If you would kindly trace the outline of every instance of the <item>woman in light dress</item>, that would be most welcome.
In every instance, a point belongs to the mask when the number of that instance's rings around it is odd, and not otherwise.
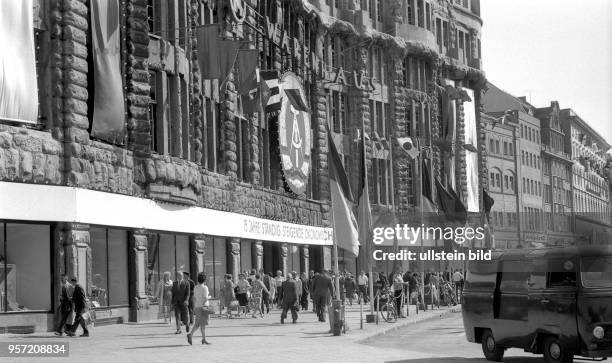
[[[254,274],[255,277],[251,284],[251,291],[250,308],[252,312],[252,317],[256,319],[256,312],[259,311],[261,317],[263,318],[262,306],[262,302],[263,292],[269,293],[268,289],[265,286],[259,274]]]
[[[157,295],[159,303],[159,309],[158,318],[160,319],[163,317],[165,323],[171,322],[172,298],[172,290],[173,282],[170,278],[171,276],[170,272],[166,271],[163,275],[163,279],[159,282]]]

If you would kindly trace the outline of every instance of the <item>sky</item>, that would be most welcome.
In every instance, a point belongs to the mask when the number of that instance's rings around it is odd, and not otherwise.
[[[528,101],[536,107],[546,107],[554,100],[558,101],[561,108],[571,108],[612,145],[612,0],[481,0],[481,14],[484,24],[482,30],[482,46],[483,68],[490,82],[515,96],[526,96]]]

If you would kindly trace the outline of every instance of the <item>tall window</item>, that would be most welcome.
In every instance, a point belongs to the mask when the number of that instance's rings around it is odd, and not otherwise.
[[[52,307],[51,300],[51,278],[52,274],[51,261],[51,231],[49,225],[35,224],[0,223],[0,253],[3,257],[0,261],[0,271],[2,271],[2,278],[0,282],[0,313],[27,311],[50,311]]]
[[[171,280],[175,280],[177,275],[183,271],[190,271],[189,254],[189,241],[188,237],[183,235],[163,234],[152,234],[148,236],[148,262],[146,282],[146,292],[151,302],[158,302],[158,298],[161,294],[163,288],[162,283],[164,273],[168,272],[171,276]]]
[[[123,230],[93,227],[90,230],[90,240],[92,259],[92,274],[91,299],[99,304],[99,306],[109,306],[126,305],[129,303],[128,292],[128,253],[127,232]]]

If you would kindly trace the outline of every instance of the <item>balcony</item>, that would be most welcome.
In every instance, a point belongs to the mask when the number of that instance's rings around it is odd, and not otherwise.
[[[554,156],[562,158],[568,161],[572,160],[571,159],[570,155],[567,153],[556,150],[555,150],[549,145],[543,144],[542,146],[542,150],[547,153]]]

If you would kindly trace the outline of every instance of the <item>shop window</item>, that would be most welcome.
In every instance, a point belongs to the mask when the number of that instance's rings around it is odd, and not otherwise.
[[[92,259],[92,275],[91,298],[92,302],[96,302],[101,306],[109,306],[126,305],[129,303],[128,292],[128,257],[127,232],[122,230],[92,227],[90,230],[90,235]]]
[[[189,242],[188,237],[183,235],[161,234],[153,234],[148,236],[148,272],[146,284],[146,292],[151,302],[157,302],[160,295],[161,281],[165,272],[169,272],[173,281],[178,273],[190,270],[189,255]]]
[[[246,271],[248,275],[253,267],[252,260],[252,240],[240,240],[240,259],[241,271]]]
[[[51,237],[50,226],[39,224],[24,224],[0,223],[0,277],[0,312],[50,311],[52,307],[51,301],[51,280],[52,276],[51,261]]]

